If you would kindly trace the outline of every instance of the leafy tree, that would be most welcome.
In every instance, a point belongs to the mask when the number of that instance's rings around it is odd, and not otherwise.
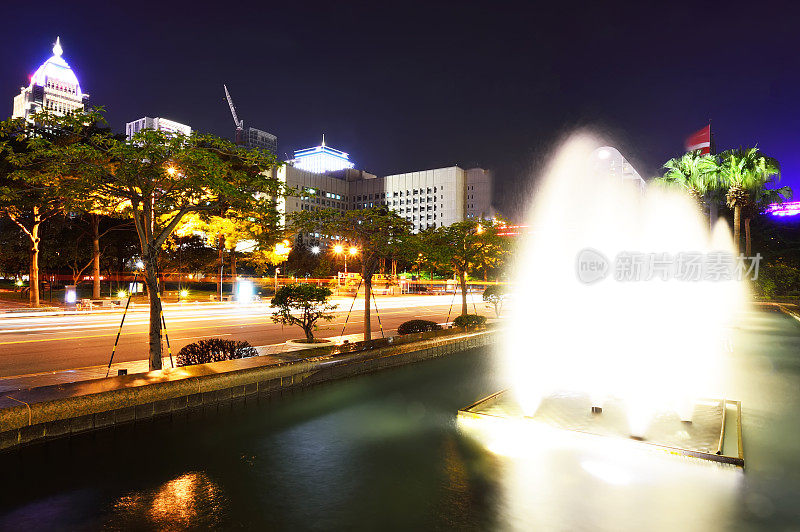
[[[753,204],[753,197],[759,195],[769,184],[773,184],[780,176],[780,167],[776,159],[762,155],[757,147],[746,149],[741,148],[727,151],[720,155],[720,174],[723,184],[727,189],[726,199],[728,204],[734,211],[734,237],[735,244],[738,250],[741,244],[741,227],[742,211]]]
[[[69,178],[69,192],[81,201],[112,201],[122,206],[122,214],[132,219],[137,233],[150,305],[149,349],[151,370],[161,369],[161,303],[158,293],[159,254],[162,247],[187,214],[194,212],[212,212],[224,215],[230,211],[264,213],[267,220],[274,211],[274,198],[279,192],[279,183],[266,172],[276,164],[275,156],[261,151],[240,148],[225,140],[209,135],[171,135],[160,131],[144,130],[129,139],[119,139],[101,131],[92,130],[85,126],[102,120],[101,115],[92,111],[59,118],[57,126],[63,130],[75,132],[75,141],[59,146],[49,143],[37,148],[39,157],[48,161],[50,174]]]
[[[277,309],[272,313],[272,320],[276,323],[287,325],[297,325],[302,328],[306,336],[306,340],[310,343],[314,341],[313,332],[319,319],[330,321],[335,316],[331,313],[338,305],[328,303],[328,298],[333,294],[329,288],[316,286],[308,283],[287,284],[278,290],[271,301],[271,306]]]
[[[440,264],[447,265],[453,270],[459,280],[462,292],[462,315],[468,315],[467,298],[467,285],[466,280],[469,273],[496,259],[503,256],[508,242],[498,234],[498,225],[491,220],[470,220],[455,223],[445,227],[439,227],[423,234],[422,239],[429,255]]]
[[[364,323],[364,340],[371,340],[371,323],[370,300],[372,292],[372,278],[382,259],[390,260],[408,252],[413,239],[410,231],[411,223],[384,207],[375,207],[361,210],[340,211],[327,209],[316,212],[308,211],[297,211],[291,215],[291,224],[294,229],[304,232],[316,232],[336,238],[358,248],[361,261],[361,275],[365,290]]]
[[[30,282],[29,299],[31,307],[38,307],[40,302],[39,287],[39,274],[40,232],[43,224],[63,211],[64,201],[60,187],[60,178],[40,155],[43,150],[58,149],[64,142],[65,135],[56,129],[47,127],[50,117],[44,112],[40,121],[34,124],[21,118],[0,122],[0,149],[2,156],[0,163],[0,211],[12,221],[27,237],[29,248],[29,278]]]
[[[490,285],[484,290],[482,300],[493,305],[495,311],[496,317],[500,318],[500,311],[502,308],[504,301],[508,295],[508,290],[506,286],[502,285]]]

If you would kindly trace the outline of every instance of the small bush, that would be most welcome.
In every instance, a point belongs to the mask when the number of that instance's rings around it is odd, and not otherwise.
[[[186,345],[178,352],[176,362],[178,366],[184,366],[251,357],[258,355],[257,350],[246,341],[238,341],[215,338],[210,338]]]
[[[398,327],[397,331],[400,335],[440,330],[443,328],[433,321],[425,320],[411,320],[403,323]]]
[[[466,315],[461,315],[455,318],[453,325],[457,327],[475,327],[485,325],[486,321],[486,317],[481,315],[473,314],[468,314]]]

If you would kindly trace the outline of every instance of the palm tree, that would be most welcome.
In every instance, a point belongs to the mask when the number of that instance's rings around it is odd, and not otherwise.
[[[727,151],[721,155],[720,176],[727,189],[726,199],[728,206],[734,209],[734,239],[737,249],[740,249],[742,211],[752,205],[759,198],[763,198],[768,190],[765,186],[775,183],[780,176],[780,168],[778,163],[775,159],[762,155],[756,146],[748,149],[740,148]]]
[[[704,196],[719,187],[718,173],[719,165],[715,157],[707,154],[702,154],[698,151],[688,152],[678,158],[671,159],[665,163],[663,167],[666,171],[663,177],[657,178],[657,182],[670,186],[675,186],[687,192],[701,207],[705,206]]]
[[[789,186],[777,187],[780,175],[779,171],[769,177],[763,185],[750,190],[749,204],[743,209],[742,213],[744,225],[745,239],[745,256],[749,257],[752,256],[752,246],[750,226],[751,219],[756,215],[765,211],[769,205],[776,203],[781,203],[792,198],[792,191]],[[774,167],[778,168],[778,163],[773,158]]]

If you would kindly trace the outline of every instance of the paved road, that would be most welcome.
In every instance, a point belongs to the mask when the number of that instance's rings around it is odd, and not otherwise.
[[[121,311],[88,315],[0,317],[0,377],[46,372],[107,364],[122,315]],[[249,341],[253,345],[273,344],[302,335],[298,327],[282,327],[271,322],[266,304],[239,306],[232,304],[207,304],[167,305],[165,312],[170,342],[174,353],[187,344],[203,338],[218,337]],[[391,298],[377,298],[384,331],[394,331],[401,322],[415,318],[444,322],[449,310],[452,296],[406,296]],[[142,307],[128,313],[114,362],[132,361],[147,358],[147,338],[148,316],[146,308]],[[321,325],[317,335],[322,338],[341,334],[351,300],[339,300],[341,312],[336,313],[335,320]],[[361,332],[363,326],[363,301],[359,298],[347,323],[345,334]],[[373,331],[380,335],[378,323],[373,314]],[[476,309],[481,313],[489,315],[479,302]],[[457,299],[453,308],[455,317],[460,309]]]

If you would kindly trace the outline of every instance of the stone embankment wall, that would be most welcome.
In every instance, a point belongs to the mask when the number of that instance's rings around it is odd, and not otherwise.
[[[0,451],[46,440],[184,412],[216,412],[220,405],[248,404],[303,387],[451,354],[490,344],[498,338],[500,331],[496,329],[474,331],[451,330],[383,339],[371,342],[294,352],[295,360],[277,363],[265,356],[205,364],[11,392],[0,398]]]

